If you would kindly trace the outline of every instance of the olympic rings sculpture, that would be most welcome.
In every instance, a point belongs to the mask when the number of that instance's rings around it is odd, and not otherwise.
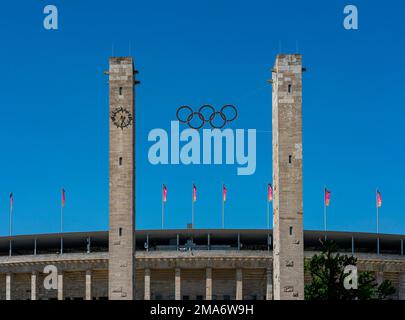
[[[235,106],[230,104],[225,105],[217,112],[212,105],[206,104],[197,109],[199,110],[194,112],[190,106],[184,105],[178,108],[176,114],[178,121],[182,123],[186,123],[189,127],[196,130],[201,129],[208,122],[212,128],[217,129],[221,129],[228,123],[233,121],[237,118],[238,114],[237,110]],[[233,115],[232,117],[228,118],[226,112],[223,111],[231,108]],[[188,110],[188,115],[184,118],[179,115],[182,110]],[[217,116],[221,119],[219,124],[214,124],[214,121]],[[197,125],[190,122],[195,118],[193,117],[198,117],[198,121]],[[205,115],[208,112],[204,110],[210,110],[209,116]]]

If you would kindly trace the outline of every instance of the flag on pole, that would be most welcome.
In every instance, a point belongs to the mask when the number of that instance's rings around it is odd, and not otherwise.
[[[268,184],[268,194],[267,196],[268,202],[272,202],[273,198],[273,188],[271,184]]]
[[[223,202],[226,202],[227,190],[225,185],[223,183]]]
[[[377,190],[376,195],[376,200],[377,208],[381,207],[382,203],[382,197],[380,191]]]
[[[13,194],[11,191],[10,196],[10,210],[14,209],[13,208],[13,206],[14,200]]]
[[[331,193],[327,188],[323,189],[325,190],[324,198],[325,202],[325,205],[328,206],[329,206],[330,203]]]
[[[66,198],[65,194],[65,191],[63,187],[61,191],[61,195],[62,207],[66,206],[65,205]]]
[[[196,202],[197,196],[196,194],[197,190],[195,185],[193,183],[193,199],[192,197],[193,202]]]
[[[162,192],[162,201],[165,202],[167,201],[167,188],[163,183]]]

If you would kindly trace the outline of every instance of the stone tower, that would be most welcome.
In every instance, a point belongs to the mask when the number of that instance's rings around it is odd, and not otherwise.
[[[109,231],[109,271],[108,281],[109,299],[116,300],[133,300],[135,296],[134,286],[135,282],[135,267],[134,263],[135,257],[135,152],[134,144],[135,134],[134,83],[135,85],[133,59],[129,57],[111,57],[109,61],[109,105]]]
[[[273,274],[274,300],[281,300],[304,299],[304,273],[303,222],[302,157],[302,57],[298,54],[284,55],[279,54],[272,71],[272,95],[273,171],[274,202],[273,215]]]

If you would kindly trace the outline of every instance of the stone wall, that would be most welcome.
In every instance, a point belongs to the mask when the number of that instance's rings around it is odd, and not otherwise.
[[[75,271],[73,272],[64,272],[63,275],[64,296],[68,299],[77,300],[84,300],[85,298],[85,271]]]
[[[135,278],[136,282],[135,287],[136,288],[135,295],[135,299],[138,300],[143,300],[144,298],[144,290],[145,292],[144,283],[144,278],[145,274],[144,269],[136,269],[136,274]]]
[[[271,253],[266,252],[242,250],[236,251],[195,251],[191,253],[165,252],[156,252],[152,253],[142,252],[137,252],[136,287],[136,293],[135,298],[141,300],[145,298],[145,267],[150,271],[150,299],[175,299],[175,269],[179,269],[178,276],[180,289],[178,297],[191,299],[206,298],[206,293],[211,291],[213,299],[236,299],[238,269],[240,278],[239,285],[241,289],[240,297],[246,300],[253,299],[264,299],[266,295],[267,269],[271,266],[272,258]],[[45,290],[43,285],[45,276],[43,270],[45,265],[53,264],[57,266],[63,277],[63,291],[65,299],[84,299],[86,295],[86,271],[91,270],[91,299],[106,299],[108,295],[108,277],[107,264],[108,256],[102,252],[91,254],[77,254],[0,257],[0,300],[6,299],[6,273],[11,272],[11,299],[31,299],[31,279],[32,271],[36,272],[36,285],[37,299],[58,299],[58,290]],[[392,299],[405,299],[405,257],[396,255],[357,254],[359,271],[368,271],[373,272],[378,276],[378,280],[389,279],[398,288]],[[205,279],[211,270],[212,282],[211,289],[208,290],[210,282]],[[306,258],[311,257],[315,252],[305,251]],[[310,277],[306,274],[305,282],[310,281]]]
[[[274,300],[291,300],[304,298],[304,273],[303,222],[302,155],[302,57],[298,53],[293,55],[278,55],[272,73],[272,81],[273,85],[272,92],[273,162],[273,186],[274,190],[273,217],[273,240]]]
[[[0,300],[5,300],[6,298],[6,285],[5,287],[6,282],[6,278],[5,274],[0,274]]]
[[[152,300],[157,299],[174,300],[175,294],[175,273],[174,269],[151,269],[151,279],[150,283],[151,297]]]
[[[31,274],[14,274],[12,277],[12,284],[13,288],[11,294],[11,299],[14,300],[30,300],[31,298]]]
[[[187,297],[191,300],[195,300],[198,298],[205,298],[206,288],[206,269],[185,269],[181,271],[181,295],[182,299]]]
[[[236,296],[236,269],[212,269],[212,292],[213,300],[218,299],[224,299],[229,297],[231,300],[235,300]]]
[[[135,193],[134,189],[135,177],[134,164],[135,160],[134,137],[135,118],[134,101],[134,70],[132,57],[122,58],[112,57],[109,61],[109,114],[105,114],[110,118],[109,123],[109,256],[109,295],[111,299],[133,300],[134,296],[135,277],[134,270],[134,254],[135,202]]]

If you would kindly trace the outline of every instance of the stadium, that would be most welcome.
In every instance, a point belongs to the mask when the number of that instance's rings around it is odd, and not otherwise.
[[[249,230],[229,229],[195,229],[191,224],[188,229],[174,230],[137,230],[135,224],[135,85],[140,82],[134,77],[137,73],[132,57],[112,57],[109,61],[109,70],[105,72],[109,77],[109,230],[100,232],[66,233],[10,236],[0,238],[0,300],[6,300],[143,300],[304,300],[304,284],[311,280],[304,270],[304,261],[320,251],[321,239],[335,240],[341,252],[357,257],[359,271],[371,271],[379,284],[385,279],[390,280],[397,289],[391,299],[405,299],[405,264],[403,236],[399,235],[303,230],[302,153],[302,75],[304,71],[301,54],[279,54],[276,59],[270,82],[272,86],[273,172],[274,201],[273,208],[273,228]]]
[[[144,230],[136,232],[135,299],[209,300],[224,299],[264,300],[273,298],[272,230],[261,230],[185,229],[181,230]],[[54,299],[81,300],[93,300],[108,299],[108,232],[92,232],[88,233],[76,233],[31,235],[0,238],[0,299],[25,300],[50,300]],[[359,269],[374,272],[377,280],[389,279],[397,289],[392,299],[405,299],[405,261],[403,243],[403,236],[379,234],[380,248],[378,253],[377,248],[377,234],[363,233],[305,231],[304,236],[305,257],[308,258],[318,251],[320,244],[319,239],[326,237],[335,240],[341,252],[357,256]],[[44,277],[43,270],[46,265],[55,265],[58,270],[58,289],[45,290],[43,285]],[[61,237],[65,241],[62,255],[60,249]],[[12,244],[12,252],[10,257],[10,240]],[[306,275],[305,282],[310,281]]]

